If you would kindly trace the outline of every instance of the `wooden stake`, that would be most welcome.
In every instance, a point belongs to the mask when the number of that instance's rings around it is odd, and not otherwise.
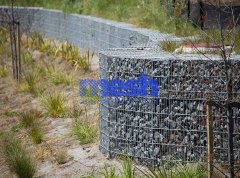
[[[213,178],[213,127],[212,110],[212,106],[210,102],[207,102],[207,130],[208,146],[208,153],[207,157],[208,161],[207,159],[208,165],[208,178]]]

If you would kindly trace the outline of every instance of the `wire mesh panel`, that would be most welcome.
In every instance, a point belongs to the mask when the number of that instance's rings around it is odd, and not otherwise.
[[[107,154],[111,157],[117,154],[126,154],[132,157],[137,163],[158,166],[164,160],[172,159],[187,162],[195,162],[204,161],[206,157],[207,147],[206,119],[204,102],[208,99],[212,99],[218,101],[222,101],[226,99],[226,79],[224,75],[224,68],[223,61],[219,60],[196,60],[172,58],[160,59],[140,56],[129,57],[112,51],[100,56],[100,79],[104,79],[109,81],[118,80],[124,81],[126,86],[128,80],[133,80],[140,85],[139,81],[144,73],[146,76],[147,90],[146,95],[142,96],[133,95],[129,96],[130,91],[125,88],[121,88],[121,95],[117,96],[109,96],[100,104],[101,136],[101,142],[100,147],[102,152]],[[228,156],[227,149],[228,145],[227,138],[227,124],[226,111],[222,109],[214,108],[213,112],[214,126],[214,156],[215,162],[226,163]],[[239,126],[239,121],[240,115],[238,109],[234,109],[234,117],[235,123],[234,132],[235,159],[238,163],[238,148],[240,143]],[[234,73],[234,95],[236,100],[239,100],[240,94],[240,75],[239,71],[240,61],[233,59]],[[152,96],[152,90],[153,86],[148,82],[153,80],[157,83],[157,96]],[[135,93],[138,89],[135,85]]]

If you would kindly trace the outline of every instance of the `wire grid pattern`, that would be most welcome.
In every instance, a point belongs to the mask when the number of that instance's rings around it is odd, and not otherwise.
[[[119,48],[132,46],[136,46],[140,49],[118,49],[110,51],[105,51],[100,60],[100,74],[101,78],[111,80],[115,78],[124,80],[125,81],[130,78],[137,79],[143,73],[158,81],[159,89],[158,97],[155,98],[150,96],[130,98],[128,97],[107,97],[100,105],[101,133],[101,151],[107,153],[111,157],[117,154],[128,154],[134,157],[135,161],[141,163],[146,162],[153,165],[159,165],[161,161],[169,158],[170,156],[177,160],[192,162],[203,160],[206,153],[206,135],[204,106],[203,104],[207,97],[223,100],[226,96],[224,84],[224,78],[220,71],[222,71],[221,65],[215,65],[220,62],[214,61],[199,60],[199,55],[174,56],[163,52],[161,50],[154,53],[146,50],[154,47],[161,41],[167,40],[176,41],[182,41],[182,38],[177,38],[171,35],[165,34],[144,29],[137,29],[130,25],[93,17],[71,14],[65,14],[61,11],[38,8],[18,8],[14,9],[21,23],[22,31],[29,30],[30,26],[32,31],[39,32],[47,37],[69,42],[80,48],[98,52],[110,48]],[[227,142],[226,111],[214,109],[214,144],[215,162],[226,162],[227,156]],[[239,145],[239,110],[235,109],[234,113],[235,123],[235,134],[234,138],[235,150]],[[234,72],[235,78],[234,93],[235,99],[239,99],[239,76],[237,68]],[[239,162],[237,150],[235,156],[236,162]],[[1,7],[2,11],[9,7]],[[239,70],[238,61],[236,65]],[[0,17],[5,18],[1,13]]]
[[[133,158],[138,164],[147,164],[159,166],[162,161],[170,159],[177,160],[184,162],[195,162],[204,161],[206,157],[207,145],[206,120],[204,101],[208,98],[218,101],[226,100],[224,69],[223,62],[219,61],[203,60],[179,60],[175,58],[171,58],[167,60],[144,59],[115,57],[113,50],[111,56],[102,54],[100,58],[100,78],[109,80],[118,79],[125,81],[132,79],[139,79],[140,74],[147,74],[149,80],[155,79],[158,83],[158,97],[151,97],[151,88],[148,86],[148,96],[144,97],[108,97],[106,102],[100,104],[100,124],[101,138],[100,145],[101,151],[110,157],[114,157],[117,154],[127,154]],[[227,122],[226,113],[223,109],[213,108],[214,130],[214,162],[221,163],[227,163],[228,154],[227,151],[228,144],[227,139]],[[240,144],[239,125],[239,121],[240,115],[239,110],[234,108],[234,138],[235,160],[237,165],[239,162],[239,155],[238,148]],[[234,93],[234,98],[239,102],[240,94],[240,61],[236,59],[233,63]]]
[[[156,31],[152,31],[147,29],[136,28],[132,25],[124,23],[117,22],[100,18],[75,14],[66,14],[61,11],[57,10],[52,10],[41,8],[23,8],[19,7],[14,9],[14,13],[17,18],[20,22],[21,26],[23,32],[29,33],[29,31],[42,33],[47,38],[57,39],[61,41],[67,41],[80,48],[86,50],[90,50],[94,52],[97,52],[111,48],[125,48],[131,46],[144,46],[143,45],[150,47],[156,46],[160,41],[169,40],[177,41],[181,41],[186,38],[179,38],[169,34],[160,33]],[[11,11],[8,7],[4,6],[0,6],[0,19],[6,19],[5,11]]]

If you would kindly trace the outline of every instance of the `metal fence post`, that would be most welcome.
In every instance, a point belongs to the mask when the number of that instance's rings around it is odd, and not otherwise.
[[[213,178],[213,127],[212,110],[212,106],[210,102],[207,102],[206,108],[207,112],[207,120],[206,125],[207,123],[207,127],[208,149],[207,161],[208,165],[208,178]]]

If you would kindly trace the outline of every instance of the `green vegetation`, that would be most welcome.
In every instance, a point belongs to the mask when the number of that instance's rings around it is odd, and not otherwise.
[[[78,68],[82,68],[84,72],[88,72],[92,70],[91,69],[90,61],[93,59],[94,53],[92,53],[88,50],[86,54],[82,54],[74,57],[76,58],[73,61],[75,68],[76,71]]]
[[[92,53],[89,51],[88,50],[86,54],[81,54],[78,48],[74,47],[72,44],[68,43],[61,44],[59,48],[55,50],[55,56],[57,57],[61,57],[68,62],[74,63],[73,64],[76,70],[79,68],[84,70],[84,72],[88,72],[91,70],[90,65],[90,60],[92,60],[94,53]]]
[[[146,171],[145,171],[138,169],[148,178],[194,178],[205,178],[206,176],[207,170],[205,167],[197,165],[198,166],[184,164],[177,162],[175,162],[169,161],[167,165],[166,163],[154,170],[153,168],[148,166],[148,170]]]
[[[52,83],[56,85],[65,84],[63,85],[69,86],[73,84],[73,78],[70,74],[66,74],[59,71],[54,71],[52,72],[51,72],[49,76]]]
[[[162,43],[160,44],[163,50],[170,52],[174,52],[180,45],[176,42],[172,41],[162,41],[164,42],[160,42]]]
[[[173,11],[173,16],[170,17],[168,14],[171,7],[169,0],[150,0],[152,1],[144,0],[120,0],[122,1],[114,0],[80,0],[82,1],[74,0],[50,0],[52,1],[44,0],[43,1],[37,0],[32,0],[24,1],[16,0],[15,5],[28,6],[42,6],[48,8],[56,9],[56,8],[68,13],[77,13],[102,17],[110,19],[132,23],[138,26],[150,28],[158,29],[163,32],[174,33],[177,35],[186,36],[195,34],[196,30],[182,17],[183,11],[186,9],[185,4],[179,2],[175,7]],[[6,5],[5,0],[0,0],[0,5]]]
[[[22,61],[25,63],[31,63],[33,60],[32,53],[31,55],[30,51],[25,51],[27,52],[24,52],[21,56]]]
[[[40,124],[35,123],[31,128],[29,133],[32,139],[35,144],[39,144],[42,143],[43,139],[43,134],[39,125]]]
[[[123,168],[122,176],[120,177],[127,178],[132,178],[137,177],[136,175],[136,171],[134,165],[133,167],[133,163],[132,160],[128,157],[124,158],[124,159],[122,163],[122,170]]]
[[[110,165],[105,164],[104,166],[104,170],[102,174],[104,178],[118,178],[119,177],[116,172],[116,168]]]
[[[37,110],[29,110],[31,111],[21,113],[20,116],[22,125],[27,128],[28,127],[32,126],[41,115],[41,114],[42,113]]]
[[[7,77],[8,75],[8,68],[7,70],[6,66],[0,66],[0,77]]]
[[[82,118],[78,119],[77,118],[74,120],[73,127],[73,131],[74,135],[76,135],[80,142],[80,144],[86,144],[94,142],[98,137],[98,131],[97,126],[94,125],[85,119]]]
[[[24,76],[26,85],[23,90],[26,91],[27,91],[34,95],[34,96],[38,96],[43,93],[44,89],[43,88],[39,83],[40,79],[39,72],[34,70],[29,70],[31,71],[26,72]]]
[[[83,110],[75,103],[74,103],[72,108],[70,109],[69,113],[69,117],[77,119],[75,118],[77,118],[82,114]]]
[[[32,139],[35,144],[40,144],[43,140],[43,134],[41,130],[41,125],[38,121],[38,120],[41,116],[41,112],[40,112],[37,110],[31,109],[33,110],[29,110],[31,111],[21,113],[20,117],[21,121],[21,126],[24,126],[25,128],[29,128],[29,135],[30,135]]]
[[[19,140],[12,135],[6,135],[4,139],[4,153],[6,162],[11,171],[15,173],[19,178],[31,178],[34,176],[35,170],[35,166],[33,162],[33,160]]]
[[[12,126],[10,131],[13,132],[18,132],[22,127],[23,129],[23,125],[19,123],[15,124]]]
[[[59,151],[58,150],[55,156],[55,159],[58,164],[65,164],[68,160],[68,156],[66,151],[62,150]]]
[[[12,109],[7,109],[4,111],[4,115],[8,117],[14,117],[18,115],[19,114],[15,111],[10,110]]]
[[[122,167],[120,171],[117,171],[115,167],[109,165],[105,165],[102,174],[104,178],[135,178],[139,177],[150,178],[203,178],[207,177],[207,170],[205,167],[198,165],[192,165],[182,164],[178,162],[169,161],[164,163],[159,167],[155,169],[149,166],[145,169],[140,168],[134,165],[132,161],[129,157],[123,157],[121,163],[122,163]],[[118,175],[117,172],[121,172]]]
[[[63,115],[65,112],[64,100],[63,96],[59,95],[61,94],[55,93],[51,93],[53,94],[49,94],[47,97],[43,97],[42,100],[43,107],[45,108],[46,112],[46,114],[51,116],[54,117],[59,117],[63,116]]]

